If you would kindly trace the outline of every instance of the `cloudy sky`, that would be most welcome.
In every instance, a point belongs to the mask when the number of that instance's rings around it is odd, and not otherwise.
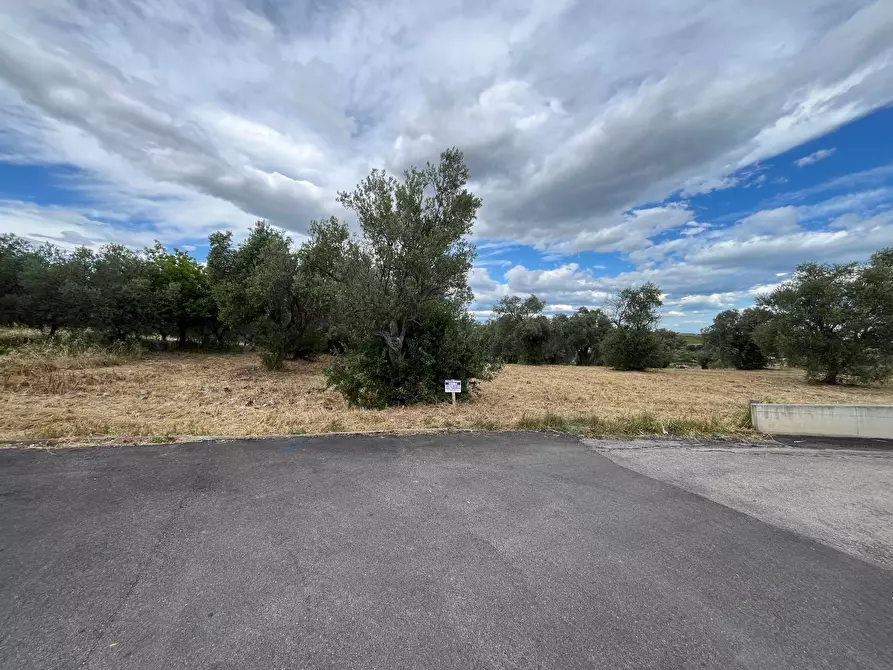
[[[665,326],[696,332],[720,309],[747,305],[805,260],[860,260],[893,241],[893,2],[886,0],[578,0],[381,0],[324,2],[320,0],[0,0],[0,230],[67,246],[117,242],[139,247],[157,240],[204,255],[207,234],[223,227],[243,232],[259,217],[287,229],[300,241],[311,219],[339,212],[335,191],[351,187],[374,166],[395,171],[436,158],[440,150],[453,144],[464,151],[483,205],[474,233],[480,253],[471,280],[481,318],[501,295],[537,293],[554,311],[599,304],[618,287],[652,280],[665,291]]]

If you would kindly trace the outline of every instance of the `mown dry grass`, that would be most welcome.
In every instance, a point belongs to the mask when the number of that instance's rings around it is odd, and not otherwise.
[[[743,408],[750,399],[796,402],[893,403],[893,387],[825,387],[806,383],[798,371],[667,370],[643,373],[616,372],[600,368],[508,366],[495,381],[484,384],[480,397],[468,403],[390,408],[382,411],[348,408],[339,394],[325,389],[322,362],[289,362],[281,373],[262,370],[256,355],[190,354],[164,354],[135,360],[95,357],[40,359],[0,356],[0,439],[21,439],[116,435],[252,435],[455,427],[494,429],[549,428],[594,434],[633,434],[660,433],[687,435],[731,433],[741,429]]]

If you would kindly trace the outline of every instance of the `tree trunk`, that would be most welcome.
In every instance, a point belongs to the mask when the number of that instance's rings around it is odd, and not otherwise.
[[[50,327],[49,338],[53,338],[56,333],[58,328],[57,324],[53,323]]]
[[[185,346],[186,342],[187,329],[185,324],[180,324],[179,327],[178,344],[178,348],[182,350]]]
[[[838,380],[839,374],[837,370],[828,370],[824,376],[823,383],[830,385],[838,385]]]

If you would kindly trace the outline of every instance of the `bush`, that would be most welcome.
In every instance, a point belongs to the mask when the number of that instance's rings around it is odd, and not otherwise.
[[[661,367],[663,360],[661,343],[653,331],[621,326],[616,328],[607,335],[602,346],[602,355],[605,365],[620,370],[628,371],[637,370],[641,371],[651,367]]]
[[[398,367],[389,358],[385,341],[379,337],[367,339],[358,346],[331,360],[326,370],[328,385],[342,393],[349,404],[372,408],[419,403],[445,402],[451,398],[444,391],[444,379],[460,379],[464,390],[457,398],[463,400],[470,398],[476,380],[486,380],[492,378],[499,368],[488,362],[487,349],[479,328],[460,306],[443,303],[430,306],[419,325],[407,335],[404,355]]]
[[[265,369],[272,371],[281,370],[284,365],[284,353],[281,351],[277,351],[263,350],[260,355],[262,364]]]

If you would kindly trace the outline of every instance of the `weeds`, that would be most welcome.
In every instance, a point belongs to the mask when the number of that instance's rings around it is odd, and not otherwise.
[[[345,428],[344,424],[342,420],[338,418],[334,418],[329,421],[326,426],[324,432],[345,432]]]
[[[472,427],[479,430],[485,430],[492,431],[497,430],[501,427],[499,423],[491,419],[483,418],[478,418],[472,421]]]
[[[45,335],[41,331],[37,329],[17,327],[0,327],[0,349],[10,352],[26,344],[44,339]]]
[[[588,436],[636,437],[660,435],[678,437],[711,437],[750,429],[750,425],[743,425],[743,421],[736,418],[731,421],[715,416],[702,419],[678,418],[662,419],[649,412],[644,412],[615,417],[603,417],[596,415],[577,414],[565,417],[548,411],[539,416],[523,415],[516,425],[517,429],[539,431],[546,430]]]
[[[122,380],[118,375],[77,374],[76,371],[121,365],[144,355],[140,341],[132,340],[108,344],[103,343],[89,333],[61,332],[50,338],[33,329],[7,328],[0,330],[0,342],[13,343],[14,347],[3,346],[6,354],[0,360],[0,387],[14,392],[36,394],[62,394],[88,390],[92,387]]]
[[[118,359],[120,366],[104,367],[117,359],[101,358],[33,358],[15,354],[0,357],[0,437],[24,439],[97,435],[250,435],[364,431],[454,427],[487,430],[548,430],[582,435],[629,437],[652,435],[680,437],[749,434],[749,398],[799,403],[893,403],[893,387],[818,387],[805,383],[798,371],[670,370],[638,375],[585,367],[509,365],[496,380],[482,384],[482,393],[472,401],[453,406],[443,403],[369,411],[349,408],[338,394],[326,389],[322,362],[286,361],[283,373],[266,373],[256,355],[232,355],[159,352],[144,360]]]
[[[87,392],[97,387],[121,381],[125,378],[121,374],[107,373],[100,374],[85,372],[79,369],[56,369],[51,362],[14,360],[3,363],[1,367],[0,387],[17,393],[54,395],[78,392]]]

